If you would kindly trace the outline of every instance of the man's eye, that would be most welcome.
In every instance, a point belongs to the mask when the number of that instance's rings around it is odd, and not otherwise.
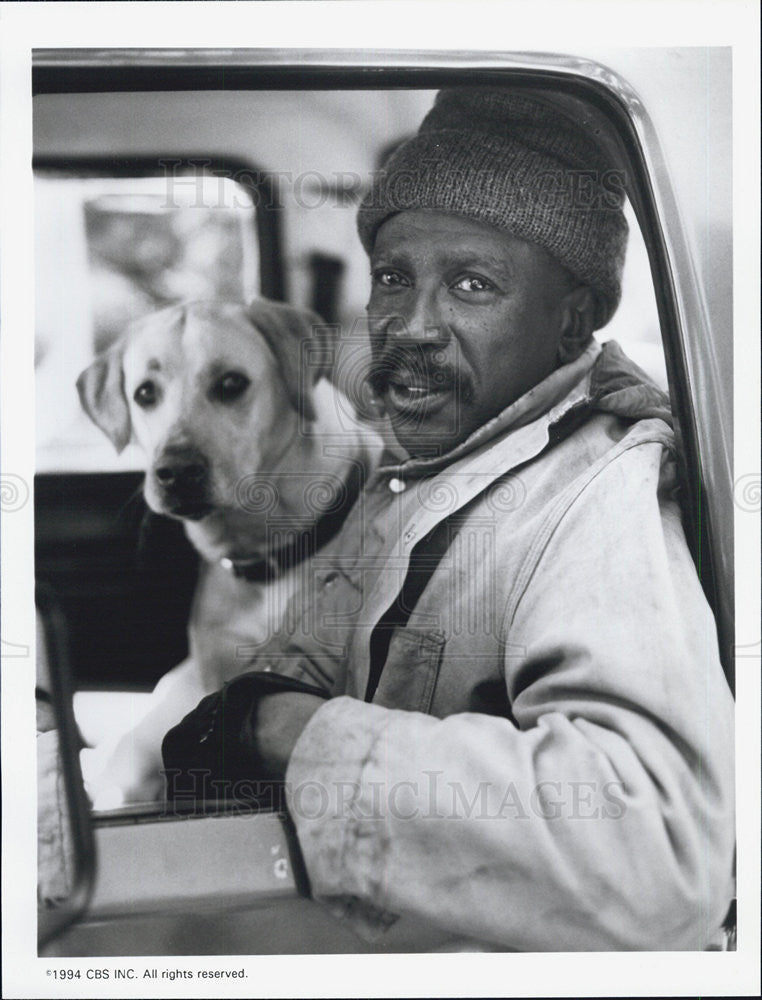
[[[240,397],[246,390],[250,384],[250,379],[245,375],[239,372],[230,371],[221,376],[213,386],[212,395],[220,402],[231,402]]]
[[[156,404],[158,397],[158,389],[155,383],[150,380],[146,380],[139,385],[133,394],[133,398],[136,404],[143,408],[149,408]]]
[[[372,272],[373,283],[386,287],[407,286],[408,283],[406,279],[400,272],[394,270],[378,268]]]
[[[494,285],[486,279],[476,275],[468,275],[459,279],[452,287],[458,290],[469,292],[481,292],[494,290]]]

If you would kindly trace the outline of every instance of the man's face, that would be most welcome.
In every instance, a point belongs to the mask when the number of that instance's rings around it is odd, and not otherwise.
[[[391,217],[380,226],[371,258],[372,288],[368,307],[372,357],[371,385],[383,399],[397,438],[410,455],[441,453],[453,447],[556,369],[562,324],[562,298],[574,285],[568,273],[539,247],[462,216],[413,209]]]

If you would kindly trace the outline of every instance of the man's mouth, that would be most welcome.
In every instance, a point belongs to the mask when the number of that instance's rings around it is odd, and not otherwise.
[[[384,359],[371,371],[370,382],[377,394],[383,398],[390,409],[401,415],[423,418],[438,411],[451,397],[457,386],[457,379],[449,367],[434,365],[422,358],[399,358],[394,360]]]
[[[401,413],[423,416],[435,412],[446,402],[452,391],[453,387],[452,383],[444,379],[435,379],[424,381],[417,378],[410,379],[396,375],[386,381],[386,400],[393,409]]]

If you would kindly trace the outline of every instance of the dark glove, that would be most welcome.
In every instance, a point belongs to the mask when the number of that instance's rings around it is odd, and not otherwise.
[[[195,709],[165,735],[162,750],[168,800],[175,803],[234,801],[262,809],[279,809],[282,805],[282,782],[269,774],[257,750],[256,730],[259,701],[263,696],[280,692],[301,692],[329,698],[323,689],[271,672],[250,672],[231,680],[219,691],[205,697]]]

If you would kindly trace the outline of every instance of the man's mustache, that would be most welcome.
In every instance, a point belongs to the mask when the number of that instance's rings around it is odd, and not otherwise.
[[[421,384],[443,389],[455,386],[459,380],[457,369],[451,363],[440,360],[435,356],[441,352],[435,347],[422,347],[393,347],[371,362],[367,375],[367,381],[376,394],[383,395],[392,382],[414,385]]]

